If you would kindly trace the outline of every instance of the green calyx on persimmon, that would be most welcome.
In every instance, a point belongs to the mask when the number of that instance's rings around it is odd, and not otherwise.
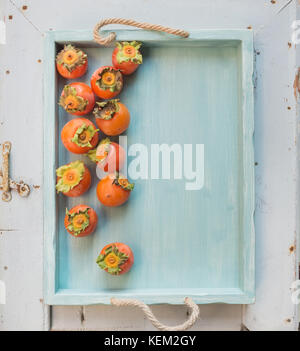
[[[75,88],[69,85],[66,85],[63,90],[63,95],[60,97],[59,104],[61,106],[68,112],[71,113],[84,111],[89,103],[87,99],[85,99],[77,94],[77,92]]]
[[[78,128],[74,136],[71,140],[73,142],[77,145],[81,147],[92,147],[92,146],[90,142],[93,138],[97,131],[99,131],[99,129],[96,129],[92,126],[91,125],[87,126],[86,124],[82,124],[82,126]]]
[[[111,141],[109,138],[105,138],[104,140],[103,138],[96,148],[93,149],[88,152],[87,155],[90,159],[91,161],[96,163],[105,161],[108,155],[110,148]],[[101,148],[101,156],[97,156],[96,154],[99,147]]]
[[[85,65],[87,61],[87,55],[81,50],[69,44],[64,46],[64,49],[60,51],[57,55],[56,60],[57,63],[63,66],[70,72],[71,72],[79,66]]]
[[[66,193],[71,190],[76,186],[79,184],[83,177],[85,170],[84,163],[81,161],[74,161],[67,165],[62,166],[60,167],[56,170],[56,174],[59,179],[56,185],[56,189],[58,193],[61,192]]]
[[[109,90],[112,92],[121,91],[123,84],[121,71],[112,67],[105,67],[99,74],[99,78],[96,82],[96,85],[101,89],[105,90]]]
[[[100,268],[105,270],[109,273],[115,275],[119,275],[122,270],[121,266],[127,262],[129,258],[126,254],[118,250],[118,248],[114,245],[110,245],[112,246],[107,247],[104,253],[99,255],[96,261],[96,262]]]
[[[98,106],[94,108],[93,113],[94,114],[96,118],[105,119],[103,120],[108,120],[112,119],[115,113],[119,111],[119,103],[118,105],[119,99],[110,99],[112,100],[101,102],[96,102],[96,103]]]
[[[117,172],[116,171],[116,176],[114,180],[113,179],[113,184],[117,185],[124,189],[125,190],[132,191],[134,188],[134,183],[130,183],[127,178],[126,178],[122,175]]]
[[[88,156],[91,161],[97,163],[98,161],[96,155],[96,153],[97,147],[93,149],[88,151],[86,155]]]
[[[67,208],[66,211],[66,215],[68,216],[68,220],[70,224],[66,228],[73,233],[73,235],[77,236],[78,235],[82,232],[89,226],[90,222],[88,211],[91,209],[89,208],[88,208],[83,211],[79,210],[78,212],[70,213]]]
[[[119,50],[118,51],[116,57],[118,63],[127,62],[132,62],[136,64],[142,64],[142,55],[139,50],[142,44],[141,43],[136,41],[131,41],[133,42],[116,42],[116,45]]]

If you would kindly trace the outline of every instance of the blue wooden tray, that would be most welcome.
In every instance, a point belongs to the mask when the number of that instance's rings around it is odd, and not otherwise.
[[[94,70],[103,65],[111,64],[112,48],[103,48],[93,43],[91,31],[59,32],[49,32],[45,38],[44,75],[44,257],[45,299],[47,304],[79,305],[96,304],[110,304],[110,297],[134,297],[150,304],[159,303],[182,304],[186,296],[192,297],[196,303],[209,303],[218,302],[244,304],[253,303],[255,294],[254,271],[254,227],[253,223],[254,203],[253,112],[253,43],[252,32],[247,30],[207,30],[192,32],[188,39],[180,39],[165,34],[136,30],[118,30],[117,40],[138,40],[143,42],[144,64],[131,76],[125,78],[125,85],[120,98],[130,109],[132,120],[127,132],[128,146],[139,142],[150,148],[150,144],[204,144],[204,185],[200,191],[185,191],[186,179],[165,180],[159,179],[135,180],[135,188],[128,203],[118,208],[103,208],[96,199],[95,188],[98,181],[93,165],[83,156],[70,155],[63,147],[59,137],[61,128],[72,117],[58,107],[58,95],[66,81],[57,75],[55,68],[55,56],[62,44],[71,42],[83,48],[89,56],[89,72],[79,80],[89,84],[89,79]],[[88,165],[94,177],[93,186],[88,193],[80,198],[70,199],[55,193],[55,168],[76,159],[83,159]],[[95,262],[102,247],[106,244],[115,241],[125,242],[134,250],[135,263],[130,273],[118,277],[109,275],[100,269]],[[85,238],[73,238],[64,230],[63,221],[66,209],[80,203],[85,203],[95,208],[99,216],[98,229],[93,235]]]

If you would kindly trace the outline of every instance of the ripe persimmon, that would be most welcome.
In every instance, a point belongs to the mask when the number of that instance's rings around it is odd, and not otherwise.
[[[124,75],[129,75],[133,73],[139,66],[142,62],[142,56],[139,50],[142,44],[136,41],[130,42],[117,42],[116,45],[117,46],[114,50],[112,56],[112,61],[113,65],[116,69],[120,69]]]
[[[102,249],[96,261],[99,267],[104,270],[108,273],[114,275],[121,275],[129,271],[134,263],[134,257],[133,253],[131,249],[128,245],[122,243],[116,242],[107,245]]]
[[[111,99],[118,95],[122,89],[123,85],[123,79],[122,74],[119,70],[114,68],[110,66],[102,66],[96,70],[93,74],[91,78],[91,85],[92,89],[97,96],[103,99]]]
[[[64,225],[67,231],[72,235],[76,237],[83,237],[89,235],[94,232],[96,228],[98,220],[98,216],[94,209],[86,205],[81,205],[74,206],[69,212],[66,208],[66,213],[64,221]]]
[[[93,92],[91,88],[87,84],[80,82],[75,82],[65,86],[61,94],[59,104],[69,113],[73,115],[80,116],[90,113],[92,111],[95,104],[95,97]]]
[[[107,101],[103,102],[97,102],[97,105],[92,113],[95,115],[97,125],[102,132],[109,136],[115,136],[120,134],[124,132],[128,127],[130,123],[130,114],[126,106],[117,99]]]
[[[83,154],[94,148],[98,143],[98,130],[91,121],[85,118],[75,118],[66,123],[61,132],[61,139],[63,144],[66,148],[69,151],[76,154]]]
[[[89,169],[85,166],[83,162],[78,160],[70,163],[66,165],[60,167],[56,170],[57,180],[56,189],[58,193],[61,192],[65,195],[69,197],[75,197],[80,196],[86,192],[89,188],[91,184],[91,175]]]
[[[134,188],[134,184],[129,182],[124,176],[117,174],[110,174],[100,180],[97,186],[97,191],[96,189],[98,199],[104,206],[113,207],[119,206],[125,203],[129,199],[131,192]]]
[[[108,138],[104,138],[99,144],[96,148],[88,152],[88,156],[92,161],[97,163],[97,166],[101,169],[106,172],[119,172],[123,167],[125,160],[126,156],[125,151],[118,143],[113,142]]]
[[[74,79],[80,77],[86,73],[88,62],[87,56],[82,50],[71,45],[65,45],[63,50],[58,53],[56,59],[56,66],[59,73],[62,77],[69,79]]]

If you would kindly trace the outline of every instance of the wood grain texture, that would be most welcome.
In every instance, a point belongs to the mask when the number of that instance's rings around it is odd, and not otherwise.
[[[20,197],[17,192],[12,191],[12,199],[8,204],[0,200],[0,279],[6,283],[6,305],[0,305],[0,330],[41,330],[45,326],[42,283],[43,275],[42,255],[43,249],[43,225],[42,182],[43,178],[42,169],[43,150],[41,144],[42,120],[42,82],[41,77],[43,73],[42,65],[37,61],[42,53],[41,34],[34,30],[19,12],[3,2],[0,6],[0,19],[8,18],[7,13],[13,14],[14,22],[6,21],[6,45],[0,45],[0,144],[9,139],[12,144],[10,159],[10,172],[11,178],[17,181],[22,180],[31,186],[31,193],[29,197],[25,198]],[[18,42],[20,27],[24,37]],[[36,43],[34,51],[31,46],[32,42]],[[17,90],[23,92],[19,94],[12,93]],[[20,83],[20,89],[15,87]],[[31,96],[26,95],[30,90]],[[32,184],[39,187],[34,189]]]
[[[45,104],[44,125],[45,161],[44,166],[45,182],[44,204],[45,232],[45,275],[46,301],[50,304],[108,304],[111,297],[137,297],[148,303],[183,303],[184,296],[190,296],[198,303],[226,302],[231,303],[250,303],[254,301],[254,236],[253,219],[254,197],[253,157],[252,34],[246,30],[215,30],[192,32],[188,39],[176,39],[166,34],[132,30],[117,31],[118,40],[141,40],[144,44],[144,62],[135,75],[127,78],[120,98],[128,107],[132,116],[132,122],[127,132],[128,146],[137,143],[144,143],[150,152],[151,144],[203,144],[205,148],[205,187],[198,191],[185,191],[185,180],[137,180],[135,189],[128,204],[118,208],[109,209],[100,206],[95,196],[96,176],[92,189],[80,199],[68,199],[62,196],[55,197],[55,167],[80,158],[69,154],[57,138],[62,127],[70,117],[53,103],[56,93],[61,91],[66,81],[59,78],[56,84],[54,69],[54,43],[73,42],[83,46],[89,58],[89,72],[82,80],[88,83],[89,76],[97,67],[111,63],[111,48],[96,47],[90,40],[90,32],[49,32],[45,44]],[[102,247],[113,240],[128,243],[135,253],[135,264],[130,273],[120,277],[108,276],[96,266],[95,260]],[[80,202],[86,203],[97,209],[100,219],[98,229],[94,236],[77,240],[66,234],[63,224],[64,210]],[[54,145],[59,152],[55,156]]]
[[[101,305],[96,306],[57,306],[53,307],[53,319],[52,330],[88,330],[97,331],[110,330],[125,331],[129,330],[142,331],[154,331],[156,330],[139,309],[127,307],[119,308],[113,306]],[[240,305],[216,304],[210,305],[201,305],[201,317],[189,331],[218,331],[237,331],[241,330],[241,325],[240,321],[241,315]],[[183,305],[154,305],[150,307],[159,320],[168,325],[178,325],[187,318],[187,308]]]

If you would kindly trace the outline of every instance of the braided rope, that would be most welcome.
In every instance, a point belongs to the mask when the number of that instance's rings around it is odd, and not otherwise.
[[[105,25],[112,24],[119,24],[132,26],[143,29],[149,30],[160,31],[179,36],[186,38],[189,36],[189,33],[183,30],[178,29],[174,29],[160,25],[156,25],[148,23],[143,23],[128,19],[116,18],[108,18],[110,19],[105,19],[96,24],[93,31],[94,41],[101,45],[105,46],[110,44],[111,42],[115,40],[116,36],[114,32],[109,33],[106,37],[102,37],[99,33],[100,28]]]
[[[193,326],[200,315],[200,310],[198,306],[193,302],[191,298],[186,297],[184,302],[188,306],[191,311],[191,315],[190,315],[189,319],[180,325],[171,327],[172,326],[167,326],[158,321],[151,310],[148,305],[138,300],[134,299],[121,299],[111,298],[111,304],[115,306],[130,306],[139,307],[144,313],[151,323],[158,329],[164,331],[181,331],[186,330]]]

